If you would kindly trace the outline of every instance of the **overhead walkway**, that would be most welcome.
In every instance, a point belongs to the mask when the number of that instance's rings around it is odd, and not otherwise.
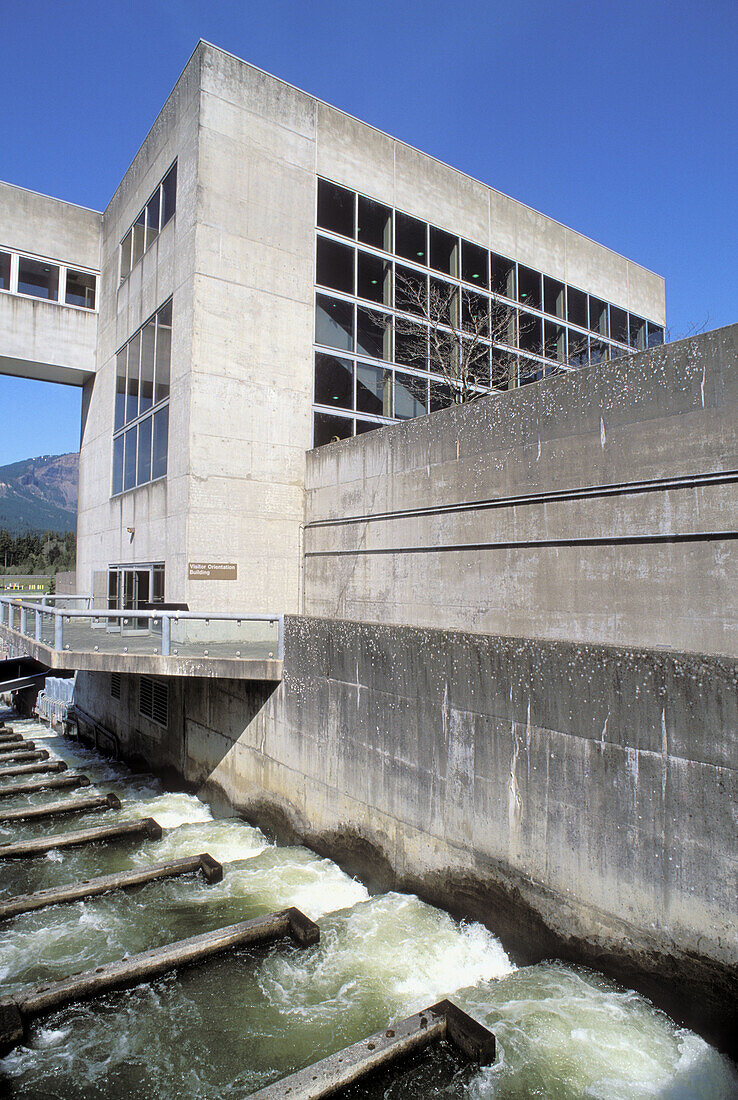
[[[45,597],[39,602],[0,596],[0,639],[16,658],[32,658],[40,667],[35,670],[42,678],[52,669],[59,672],[80,670],[151,676],[190,676],[279,681],[283,672],[284,640],[283,616],[165,611],[110,611],[93,608],[90,596]],[[10,685],[10,669],[7,687],[0,682],[0,692],[31,685]],[[27,674],[33,675],[29,664]]]

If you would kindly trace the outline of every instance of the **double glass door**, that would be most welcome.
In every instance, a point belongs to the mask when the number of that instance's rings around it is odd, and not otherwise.
[[[160,563],[139,565],[111,567],[108,572],[108,610],[131,611],[149,610],[151,604],[164,603],[164,565]],[[135,617],[127,621],[121,620],[119,629],[126,633],[146,633],[152,628],[149,619]],[[119,628],[111,623],[113,629]]]

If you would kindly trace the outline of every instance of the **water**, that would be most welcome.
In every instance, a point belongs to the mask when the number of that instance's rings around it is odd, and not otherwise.
[[[638,1098],[722,1100],[738,1096],[738,1081],[729,1063],[699,1037],[677,1025],[640,996],[591,971],[557,963],[514,968],[498,940],[480,924],[461,924],[413,896],[394,893],[373,896],[332,863],[300,847],[273,846],[259,831],[234,818],[214,820],[207,806],[191,795],[166,792],[154,777],[136,775],[33,722],[13,720],[13,725],[92,778],[93,790],[115,791],[124,803],[120,813],[77,815],[52,824],[0,826],[0,842],[111,821],[118,817],[154,816],[165,829],[161,841],[130,841],[0,864],[0,897],[206,851],[224,864],[224,881],[211,887],[192,875],[33,913],[0,923],[0,977],[3,993],[292,904],[320,923],[321,943],[304,950],[287,941],[240,951],[140,986],[67,1007],[31,1023],[27,1044],[0,1061],[0,1095],[37,1100],[111,1098],[233,1100],[448,995],[496,1032],[499,1056],[493,1067],[469,1066],[445,1043],[398,1070],[350,1090],[351,1100],[429,1100],[436,1097],[634,1100]],[[1,801],[7,808],[59,799],[62,792],[41,792]]]

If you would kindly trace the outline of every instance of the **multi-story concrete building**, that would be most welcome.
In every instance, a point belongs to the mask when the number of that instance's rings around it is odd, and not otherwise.
[[[3,371],[84,386],[78,533],[78,588],[120,607],[159,599],[212,610],[299,611],[301,525],[304,518],[304,455],[311,447],[435,409],[454,400],[454,388],[434,353],[438,335],[452,351],[473,342],[475,387],[505,389],[663,340],[664,280],[545,216],[210,45],[200,42],[104,213],[100,214],[4,185],[0,191],[0,367]],[[425,304],[441,297],[444,315],[436,318]]]

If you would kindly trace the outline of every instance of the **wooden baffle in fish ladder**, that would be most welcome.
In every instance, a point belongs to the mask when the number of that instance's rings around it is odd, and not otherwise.
[[[0,744],[0,761],[7,755],[19,751],[28,751],[36,749],[35,742],[22,739],[19,741],[11,741],[4,744]]]
[[[109,841],[139,837],[159,840],[162,835],[161,826],[152,818],[144,818],[124,822],[112,825],[83,829],[17,842],[0,845],[0,860],[8,859],[29,858],[45,854],[50,851],[104,841]]]
[[[3,769],[6,764],[34,761],[48,760],[50,755],[47,750],[29,750],[25,745],[14,752],[0,756],[0,777],[4,774],[9,774]]]
[[[5,729],[0,734],[0,745],[22,741],[24,740],[23,735],[19,732],[15,732],[11,729]]]
[[[23,913],[62,903],[66,903],[123,889],[128,889],[154,881],[200,871],[208,884],[221,882],[223,875],[222,865],[207,853],[198,855],[160,863],[130,871],[112,874],[15,897],[0,903],[0,919],[7,919]]]
[[[38,820],[75,813],[88,812],[106,812],[111,809],[119,810],[122,806],[119,799],[113,792],[106,795],[93,795],[68,799],[64,801],[23,808],[0,813],[0,824]]]
[[[448,1039],[471,1060],[484,1064],[490,1064],[495,1058],[495,1035],[448,1000],[444,1000],[400,1022],[266,1087],[251,1095],[247,1100],[318,1100],[331,1095],[378,1069],[387,1066],[401,1058],[419,1052],[435,1040]]]
[[[52,760],[45,762],[32,762],[19,764],[15,763],[7,767],[0,767],[0,779],[22,775],[46,773],[56,773],[66,771],[68,766],[63,760]]]
[[[297,909],[290,908],[182,940],[110,963],[59,981],[29,987],[0,1002],[0,1058],[23,1039],[26,1023],[29,1018],[58,1008],[73,1001],[88,999],[108,990],[141,983],[186,964],[191,964],[238,946],[277,939],[289,934],[301,946],[308,946],[319,941],[319,927]]]
[[[32,793],[43,790],[50,790],[73,789],[90,785],[89,777],[81,774],[71,774],[58,776],[45,776],[39,779],[0,786],[0,799]]]

